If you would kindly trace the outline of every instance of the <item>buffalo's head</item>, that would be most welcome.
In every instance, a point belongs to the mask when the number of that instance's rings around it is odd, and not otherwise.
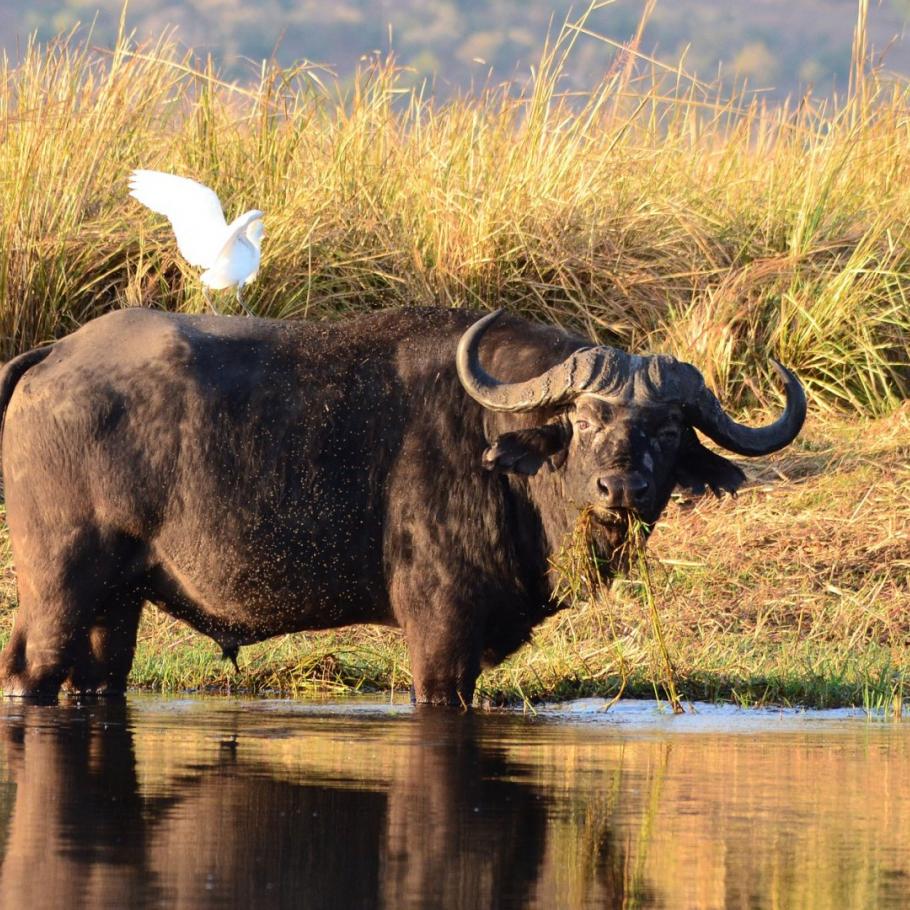
[[[797,377],[773,359],[772,363],[785,385],[787,404],[782,416],[769,426],[753,428],[738,423],[728,416],[695,367],[668,356],[637,356],[604,346],[578,347],[562,361],[531,380],[509,384],[495,379],[481,366],[478,354],[480,338],[503,313],[499,310],[479,320],[464,333],[457,348],[458,377],[468,394],[490,411],[541,415],[541,423],[500,433],[482,456],[488,469],[534,476],[545,464],[555,475],[564,501],[579,511],[586,510],[597,520],[602,555],[616,554],[625,539],[631,516],[650,526],[657,520],[677,484],[698,492],[735,492],[746,478],[738,466],[702,446],[695,433],[696,429],[728,451],[745,456],[762,456],[788,445],[800,431],[806,414],[806,398]]]

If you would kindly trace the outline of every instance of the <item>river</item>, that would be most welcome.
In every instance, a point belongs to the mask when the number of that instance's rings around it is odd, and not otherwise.
[[[513,711],[461,713],[358,698],[336,703],[203,697],[133,696],[121,704],[0,705],[0,907],[43,908],[485,908],[864,908],[910,907],[910,725],[869,719],[859,712],[799,712],[695,706],[695,712],[676,718],[651,702],[623,702],[608,711],[595,700],[542,708],[536,714]]]

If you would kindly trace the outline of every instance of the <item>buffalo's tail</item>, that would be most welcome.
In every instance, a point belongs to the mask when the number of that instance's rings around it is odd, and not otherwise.
[[[17,384],[22,377],[30,368],[43,361],[51,352],[55,345],[51,344],[43,347],[30,350],[14,358],[5,364],[0,370],[0,444],[2,444],[2,436],[7,408]],[[3,495],[2,471],[0,471],[0,496]]]

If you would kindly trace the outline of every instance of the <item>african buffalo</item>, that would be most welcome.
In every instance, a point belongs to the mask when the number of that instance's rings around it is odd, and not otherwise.
[[[146,599],[212,637],[231,656],[240,646],[283,633],[361,623],[401,626],[409,644],[416,700],[428,703],[469,703],[481,667],[494,665],[529,639],[533,627],[559,607],[548,562],[585,508],[595,516],[595,545],[610,575],[632,514],[653,525],[675,486],[733,492],[745,480],[740,468],[699,444],[694,429],[739,455],[763,455],[791,443],[805,419],[805,395],[796,377],[775,363],[787,389],[784,415],[766,428],[746,428],[728,417],[695,368],[665,356],[633,356],[512,315],[428,308],[380,312],[337,324],[183,315],[131,308],[100,317],[64,339],[11,360],[0,373],[0,413],[6,412],[2,451],[8,521],[18,579],[19,609],[11,639],[0,657],[0,680],[6,695],[55,695],[63,683],[76,692],[123,693],[142,606]]]

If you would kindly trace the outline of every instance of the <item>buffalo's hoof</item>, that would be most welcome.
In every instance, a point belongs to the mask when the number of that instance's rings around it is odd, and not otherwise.
[[[38,684],[19,678],[8,678],[1,683],[3,698],[13,698],[48,704],[56,703],[58,696],[58,687]]]
[[[125,686],[105,682],[97,684],[86,684],[76,685],[69,683],[65,684],[62,691],[65,696],[76,698],[123,698],[126,694],[126,690]]]

